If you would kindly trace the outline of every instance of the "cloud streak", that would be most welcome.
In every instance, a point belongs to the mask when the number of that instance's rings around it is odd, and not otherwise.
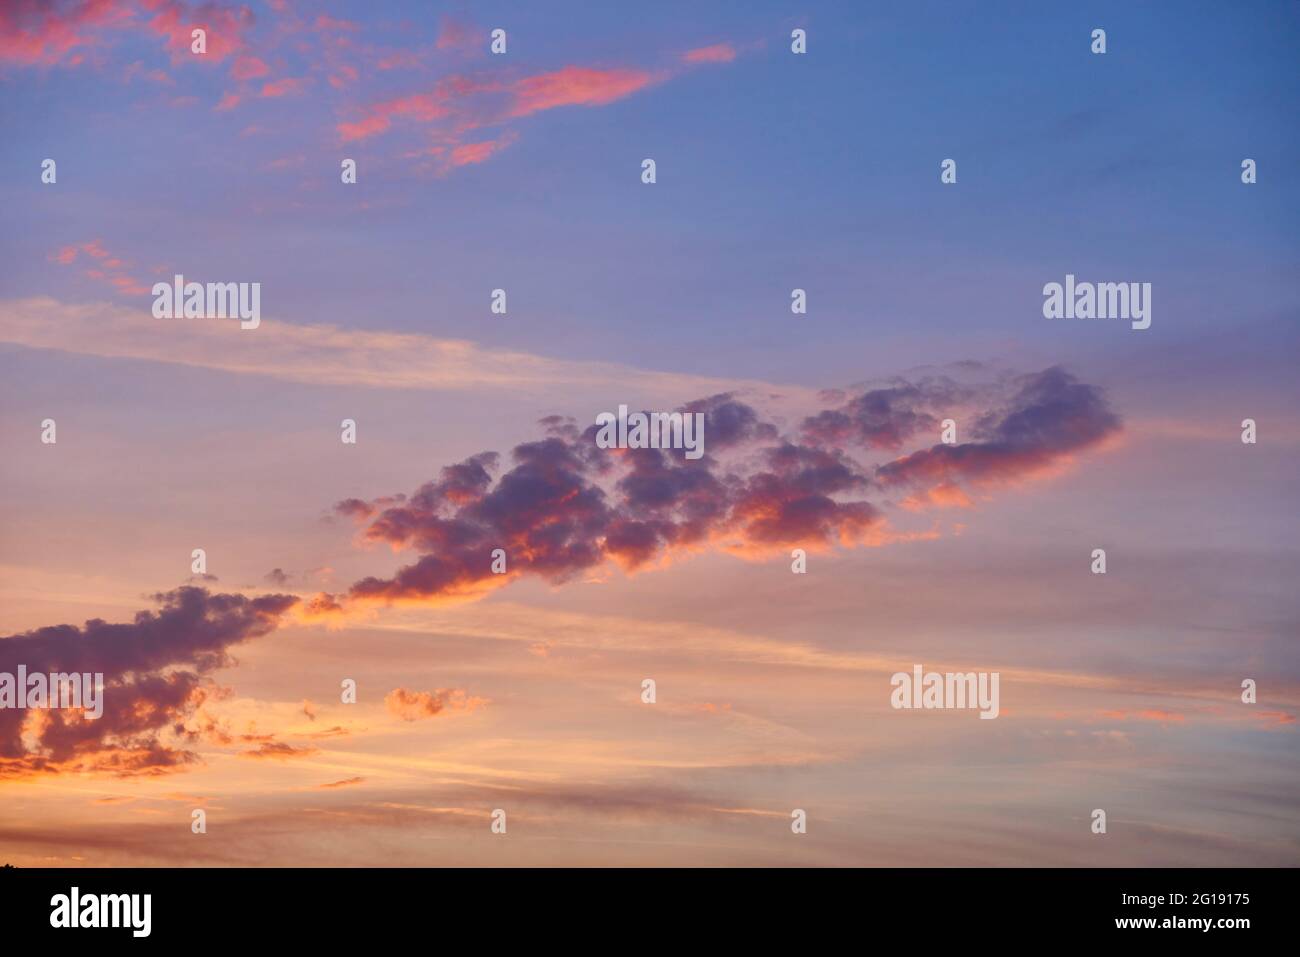
[[[563,107],[605,107],[672,79],[689,67],[730,63],[737,53],[728,43],[688,51],[673,65],[665,67],[567,65],[516,77],[501,71],[446,75],[425,91],[382,99],[364,106],[336,125],[336,133],[343,143],[362,141],[388,133],[401,123],[424,131],[428,144],[412,155],[434,157],[442,174],[454,167],[484,162],[518,139],[518,132],[510,126],[527,117]],[[486,127],[508,127],[490,138],[470,141],[466,135]]]
[[[557,359],[526,353],[486,348],[465,340],[442,339],[418,334],[350,330],[318,324],[284,322],[264,317],[255,335],[221,323],[154,320],[144,299],[136,308],[105,303],[65,304],[44,296],[21,300],[0,301],[0,342],[109,358],[145,359],[238,374],[260,375],[297,383],[427,390],[519,390],[535,392],[580,386],[674,395],[704,391],[776,388],[764,382],[641,370],[617,363]],[[798,393],[806,390],[784,387],[782,391]]]
[[[361,109],[359,119],[338,123],[337,132],[344,143],[367,139],[390,131],[397,120],[420,125],[439,124],[435,131],[445,142],[434,144],[437,150],[447,143],[456,144],[465,132],[565,106],[603,106],[627,97],[655,83],[656,74],[641,69],[567,66],[557,70],[538,73],[511,80],[492,74],[444,76],[428,91],[380,100]]]

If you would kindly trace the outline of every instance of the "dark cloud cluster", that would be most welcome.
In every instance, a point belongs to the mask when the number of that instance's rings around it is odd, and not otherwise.
[[[918,432],[937,429],[938,421],[927,407],[939,403],[946,395],[935,384],[925,387],[905,384],[886,388],[871,389],[855,396],[839,407],[827,409],[806,419],[801,426],[805,439],[814,444],[841,446],[860,446],[873,449],[898,450]]]
[[[306,757],[318,753],[318,749],[311,746],[297,746],[284,742],[268,741],[260,744],[256,749],[240,752],[240,756],[245,758],[265,760],[286,760],[301,757]]]
[[[362,522],[364,539],[414,550],[420,557],[389,578],[369,577],[356,582],[346,595],[322,595],[313,601],[313,610],[339,611],[351,600],[383,602],[472,596],[523,573],[558,583],[611,560],[630,570],[664,559],[676,550],[709,547],[756,555],[779,548],[866,544],[888,541],[886,510],[894,501],[969,503],[962,489],[976,490],[1031,476],[1101,442],[1121,428],[1100,390],[1055,367],[1035,374],[975,387],[935,377],[849,393],[830,393],[831,406],[805,418],[789,436],[734,394],[719,394],[684,405],[682,411],[703,413],[706,455],[691,461],[679,450],[597,448],[594,425],[585,429],[557,416],[541,420],[547,437],[515,447],[503,473],[499,454],[487,452],[448,467],[413,494],[338,502],[335,511]],[[951,415],[961,418],[972,440],[948,446],[938,442],[940,421]],[[506,576],[492,573],[492,550],[503,549],[509,563]],[[924,436],[932,442],[903,455],[898,453]],[[891,460],[870,464],[860,456],[895,454]]]
[[[1096,387],[1081,383],[1057,366],[1036,375],[1023,378],[1007,406],[985,413],[975,420],[975,442],[929,447],[879,467],[876,480],[883,488],[905,485],[935,486],[968,483],[993,484],[1026,476],[1059,463],[1073,453],[1096,445],[1120,429],[1120,422]]]
[[[282,615],[300,600],[291,595],[270,595],[252,598],[236,594],[213,594],[198,586],[185,586],[154,596],[160,610],[139,612],[130,623],[113,624],[94,618],[81,627],[66,625],[46,627],[0,639],[0,672],[16,674],[20,664],[32,672],[103,673],[103,714],[92,720],[75,709],[29,711],[22,709],[0,709],[0,776],[69,770],[105,771],[122,775],[155,774],[196,760],[193,752],[164,742],[164,731],[184,741],[186,720],[217,692],[206,673],[229,663],[228,648],[276,629]]]

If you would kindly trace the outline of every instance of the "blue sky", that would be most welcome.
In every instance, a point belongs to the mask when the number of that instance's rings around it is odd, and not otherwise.
[[[877,11],[842,5],[663,5],[632,23],[616,11],[474,7],[475,23],[510,22],[510,67],[526,72],[577,63],[654,67],[687,48],[728,41],[743,50],[734,62],[692,72],[602,107],[554,109],[520,121],[520,141],[489,162],[437,179],[397,156],[412,138],[405,130],[343,149],[333,124],[358,103],[426,88],[425,75],[367,75],[356,88],[212,113],[227,78],[181,64],[189,106],[163,108],[109,70],[10,70],[5,122],[24,134],[5,138],[6,206],[20,229],[9,232],[4,283],[21,295],[39,290],[58,271],[45,252],[93,232],[140,261],[243,275],[264,270],[276,250],[268,312],[373,329],[409,329],[543,352],[592,358],[635,357],[648,364],[815,384],[890,367],[902,352],[929,351],[939,361],[1056,339],[1061,333],[1036,321],[1041,284],[1068,271],[1155,281],[1159,290],[1155,337],[1212,335],[1226,310],[1245,313],[1256,326],[1287,318],[1298,193],[1286,165],[1296,146],[1291,4],[1262,5],[1251,16],[1225,17],[1213,6],[1100,5],[1086,10],[1015,4],[993,16],[974,5],[907,4]],[[366,25],[379,41],[432,44],[440,22],[424,3]],[[58,196],[20,187],[34,151],[60,159]],[[357,154],[361,182],[345,197],[335,186],[338,156]],[[494,323],[486,308],[488,290],[504,286],[512,296],[510,320]],[[786,308],[791,287],[808,288],[812,315],[796,328]],[[152,62],[149,38],[129,38],[113,60]],[[810,30],[811,56],[790,56],[785,38],[792,23]],[[1118,329],[1088,329],[1082,347],[1106,351]],[[1260,163],[1260,183],[1245,190],[1237,177],[1243,156]],[[958,160],[959,187],[940,189],[938,162]],[[636,177],[645,155],[659,163],[659,183],[646,189]],[[1091,55],[1087,37],[1094,24],[1108,29],[1108,53]],[[286,47],[286,73],[312,60]],[[57,106],[63,100],[83,104],[76,116]],[[689,331],[693,348],[680,349],[676,334]]]

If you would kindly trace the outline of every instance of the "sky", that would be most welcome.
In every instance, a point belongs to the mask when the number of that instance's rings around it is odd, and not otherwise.
[[[0,13],[0,666],[104,672],[104,711],[0,709],[0,859],[21,866],[926,866],[1293,866],[1300,862],[1297,483],[1300,233],[1295,3],[676,3],[365,3],[10,0]],[[705,454],[598,447],[595,417],[620,407],[704,415]],[[1081,281],[1150,283],[1151,328],[1121,320],[1045,319],[1043,288],[1071,274]],[[891,675],[925,670],[1000,674],[1000,714],[893,708]],[[154,283],[260,282],[261,324],[153,317]]]

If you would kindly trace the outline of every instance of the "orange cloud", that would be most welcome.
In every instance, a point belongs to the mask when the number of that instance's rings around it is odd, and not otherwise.
[[[334,789],[362,784],[366,781],[365,777],[358,776],[333,782],[325,783],[315,786],[319,789]]]
[[[310,746],[295,746],[282,742],[268,742],[263,744],[257,749],[240,752],[241,757],[256,759],[286,760],[301,757],[306,757],[318,753],[318,749]]]
[[[463,689],[437,689],[433,692],[415,692],[402,688],[396,688],[385,697],[385,705],[391,713],[408,722],[436,716],[444,712],[460,712],[469,713],[487,703],[486,699],[471,696]]]
[[[974,502],[966,492],[957,485],[945,483],[909,496],[900,503],[905,508],[912,511],[919,511],[931,508],[973,508]]]
[[[313,740],[317,740],[336,737],[344,737],[349,736],[352,732],[341,726],[337,725],[317,732],[303,733],[297,736]]]

